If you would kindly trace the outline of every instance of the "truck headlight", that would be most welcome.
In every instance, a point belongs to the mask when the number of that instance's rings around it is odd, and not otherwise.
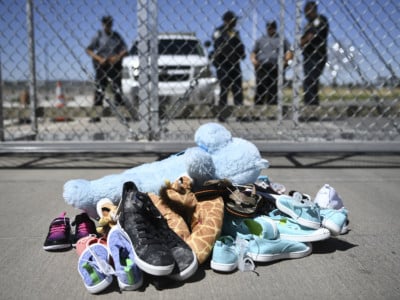
[[[202,66],[194,67],[194,77],[197,78],[207,78],[211,77],[211,71],[208,65],[204,66]]]

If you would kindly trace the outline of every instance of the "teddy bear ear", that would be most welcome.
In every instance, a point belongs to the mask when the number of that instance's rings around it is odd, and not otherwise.
[[[230,132],[223,126],[217,123],[207,123],[200,126],[196,131],[194,139],[196,144],[202,149],[209,153],[213,153],[217,150],[222,148],[232,140],[232,136]]]

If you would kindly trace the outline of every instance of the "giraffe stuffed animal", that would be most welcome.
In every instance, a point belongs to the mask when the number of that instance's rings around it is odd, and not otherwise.
[[[182,176],[172,183],[168,181],[161,189],[159,195],[152,193],[148,193],[153,203],[168,222],[169,227],[184,240],[195,253],[199,264],[203,264],[210,255],[214,244],[221,232],[224,213],[224,203],[222,197],[217,197],[203,201],[198,201],[192,189],[192,181],[190,177],[186,176]]]

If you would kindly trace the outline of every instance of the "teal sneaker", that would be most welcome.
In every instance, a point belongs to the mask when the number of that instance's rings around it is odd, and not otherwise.
[[[320,209],[318,205],[312,202],[313,201],[306,200],[300,197],[292,197],[285,195],[281,195],[276,197],[276,205],[279,210],[284,213],[291,217],[294,221],[303,226],[309,228],[317,229],[321,227]]]
[[[253,261],[258,262],[270,262],[278,260],[289,259],[301,258],[306,256],[310,254],[312,250],[311,245],[307,245],[304,243],[294,241],[275,239],[270,240],[261,238],[256,235],[248,234],[249,235],[244,235],[240,233],[237,233],[237,238],[246,241],[246,245],[247,249],[246,255],[250,257]]]
[[[234,272],[238,267],[240,271],[252,271],[256,268],[253,261],[247,254],[247,241],[242,240],[238,239],[234,240],[231,236],[221,236],[216,242],[213,249],[212,257],[210,265],[213,270],[220,272]]]
[[[278,237],[278,230],[274,222],[266,223],[261,224],[253,219],[249,218],[242,218],[234,217],[229,214],[225,214],[222,229],[222,234],[232,236],[230,237],[236,238],[238,233],[243,235],[254,234],[261,238],[268,239],[274,239]]]
[[[221,236],[215,243],[213,248],[212,257],[210,264],[211,268],[216,271],[223,272],[232,272],[237,269],[238,265],[238,254],[236,251],[236,246],[234,240],[231,236]]]
[[[313,229],[302,226],[294,221],[292,218],[283,214],[277,209],[269,212],[269,217],[275,221],[279,232],[279,236],[281,239],[302,242],[314,242],[323,240],[327,239],[332,235],[328,229],[324,228]]]
[[[229,226],[225,225],[225,231],[228,227],[232,231],[236,230],[235,234],[236,238],[236,241],[240,241],[241,248],[245,250],[246,255],[256,262],[268,262],[285,259],[296,258],[300,258],[309,255],[311,252],[311,247],[303,243],[294,241],[282,240],[278,238],[278,230],[275,221],[265,215],[264,217],[257,217],[253,219],[231,220],[228,224]]]
[[[325,208],[320,210],[320,213],[322,221],[322,226],[328,229],[331,233],[331,234],[336,236],[341,234],[344,227],[347,225],[347,210],[343,209],[340,210]]]

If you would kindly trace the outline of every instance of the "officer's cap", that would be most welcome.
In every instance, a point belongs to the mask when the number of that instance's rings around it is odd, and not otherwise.
[[[228,11],[224,13],[223,18],[222,16],[223,21],[228,22],[233,20],[237,20],[239,17],[235,15],[235,13],[231,11]]]
[[[101,20],[103,24],[112,24],[113,20],[113,18],[111,16],[107,15],[108,16],[103,16]]]
[[[269,28],[275,28],[275,29],[277,28],[277,24],[276,21],[269,21],[267,22],[266,23],[266,27]]]

